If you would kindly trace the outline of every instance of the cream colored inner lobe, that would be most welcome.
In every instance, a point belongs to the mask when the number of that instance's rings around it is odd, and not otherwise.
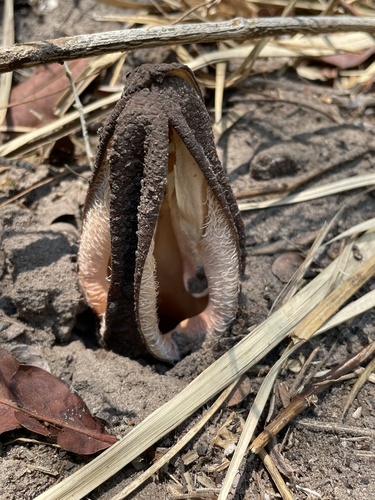
[[[180,348],[175,342],[176,334],[185,339],[182,343],[187,346],[202,343],[207,336],[224,331],[233,318],[237,308],[239,280],[239,258],[233,229],[227,217],[209,187],[200,169],[175,131],[172,131],[170,146],[168,183],[157,226],[144,268],[139,299],[139,320],[142,335],[151,353],[157,357],[169,361],[179,359],[181,355]],[[205,272],[209,288],[201,287],[198,293],[189,293],[189,281],[203,268]]]

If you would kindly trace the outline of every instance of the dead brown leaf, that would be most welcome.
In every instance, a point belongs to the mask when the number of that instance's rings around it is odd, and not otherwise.
[[[238,386],[227,403],[227,407],[232,407],[237,405],[243,401],[252,391],[253,390],[250,379],[245,375],[242,379]]]
[[[37,127],[43,125],[56,117],[54,114],[54,108],[59,99],[64,92],[70,85],[63,66],[57,63],[47,65],[40,67],[34,75],[14,88],[11,92],[9,103],[9,107],[5,121],[8,126],[16,126]],[[70,67],[74,80],[88,64],[88,59],[82,59],[70,62]]]
[[[103,422],[91,415],[86,405],[78,395],[73,393],[66,384],[43,369],[32,366],[20,364],[11,354],[1,349],[0,354],[0,433],[23,427],[33,432],[50,437],[55,437],[59,445],[66,450],[85,455],[92,454],[107,448],[118,440],[105,430]]]
[[[272,273],[283,283],[288,283],[304,260],[300,254],[296,252],[285,252],[279,256],[275,259],[272,265]]]

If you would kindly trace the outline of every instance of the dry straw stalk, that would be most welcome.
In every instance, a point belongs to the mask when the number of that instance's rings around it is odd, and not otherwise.
[[[175,428],[213,397],[237,379],[251,367],[258,362],[273,348],[293,331],[302,320],[317,307],[332,290],[332,277],[337,287],[341,282],[340,277],[355,276],[362,273],[362,266],[369,266],[370,260],[372,264],[367,278],[369,279],[374,271],[375,249],[375,232],[367,232],[355,242],[363,258],[360,263],[350,253],[345,261],[341,260],[339,270],[335,261],[296,295],[251,332],[239,343],[208,368],[175,397],[154,412],[121,440],[74,474],[38,497],[38,500],[69,500],[80,499],[106,480]]]

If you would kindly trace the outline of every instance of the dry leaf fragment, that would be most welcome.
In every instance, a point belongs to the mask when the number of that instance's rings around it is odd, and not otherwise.
[[[66,384],[54,376],[42,369],[33,366],[21,365],[12,355],[1,349],[0,354],[0,433],[22,427],[26,428],[33,432],[51,437],[56,437],[58,444],[66,450],[85,455],[95,453],[108,447],[118,440],[106,432],[102,421],[93,417],[80,397],[72,392]]]
[[[12,379],[18,368],[18,363],[15,358],[4,351],[0,351],[0,398],[11,399],[11,393],[9,389]],[[0,403],[0,434],[21,427],[14,414],[14,410],[10,407]]]
[[[252,391],[253,390],[251,382],[248,376],[244,375],[238,386],[231,397],[227,403],[227,407],[232,407],[237,405],[243,401]]]
[[[286,252],[277,257],[274,261],[272,265],[272,273],[284,284],[289,282],[304,260],[302,256],[299,253],[290,251],[292,252]]]
[[[375,53],[375,47],[372,47],[364,51],[357,53],[347,53],[339,54],[328,56],[318,58],[322,61],[337,67],[341,69],[347,69],[360,66],[362,64]]]
[[[69,86],[69,82],[66,76],[64,67],[60,64],[56,63],[42,66],[35,74],[25,81],[12,89],[10,97],[10,103],[5,122],[10,126],[17,126],[38,127],[55,118],[54,112],[54,108],[61,96]],[[74,78],[81,73],[84,68],[88,65],[88,59],[81,59],[70,63],[71,71]]]
[[[177,64],[143,65],[129,76],[122,97],[104,128],[99,146],[96,167],[86,201],[79,257],[79,271],[80,281],[88,302],[101,320],[100,336],[104,344],[118,352],[132,354],[144,351],[144,347],[157,358],[172,362],[203,343],[206,338],[225,331],[236,315],[244,266],[244,229],[235,199],[216,153],[210,121],[193,74],[187,67]]]

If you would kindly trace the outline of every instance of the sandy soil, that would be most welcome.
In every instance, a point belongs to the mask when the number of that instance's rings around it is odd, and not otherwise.
[[[73,386],[87,403],[93,414],[105,419],[112,433],[122,436],[159,406],[174,396],[237,339],[232,337],[223,339],[214,351],[197,351],[172,367],[149,358],[132,360],[104,350],[96,344],[95,320],[86,307],[77,280],[76,263],[82,207],[87,189],[88,167],[80,170],[84,178],[70,175],[36,190],[0,211],[0,342],[22,361],[46,368]],[[219,151],[235,192],[273,182],[283,183],[322,166],[331,165],[332,169],[309,184],[316,186],[373,170],[375,159],[375,123],[373,109],[349,108],[349,99],[343,99],[341,106],[323,104],[325,96],[331,93],[328,88],[300,81],[290,71],[279,80],[275,74],[254,77],[246,83],[251,91],[231,92],[225,106],[244,116],[219,139]],[[367,500],[375,496],[375,386],[367,382],[343,421],[342,410],[353,382],[349,381],[332,387],[285,432],[278,436],[274,451],[281,469],[294,489],[295,498],[315,498],[308,490],[316,491],[322,498]],[[288,250],[304,256],[317,230],[344,206],[341,216],[329,236],[375,215],[374,196],[370,193],[352,202],[353,192],[291,206],[243,213],[247,236],[247,265],[244,289],[247,300],[247,327],[251,328],[266,318],[274,301],[294,269],[281,261],[282,273],[276,262]],[[214,487],[219,488],[225,473],[218,465],[224,461],[224,450],[212,442],[223,424],[236,436],[266,371],[282,350],[280,346],[249,374],[251,389],[247,398],[236,406],[224,409],[162,474],[149,482],[131,497],[135,499],[173,498],[176,492],[187,493],[186,472],[197,488],[207,483],[207,476]],[[1,436],[0,497],[6,499],[30,499],[73,472],[89,460],[44,444],[18,442],[14,438],[31,436],[20,431]],[[312,341],[293,359],[306,358],[317,345],[321,348],[315,360],[320,361],[334,347],[323,367],[330,368],[375,338],[375,313],[371,311],[347,325],[329,332],[320,339]],[[154,454],[173,444],[198,415],[166,438],[147,454],[91,494],[90,499],[109,499],[150,463]],[[273,498],[276,491],[258,459],[251,455],[243,466],[243,478],[233,498],[244,499]],[[53,169],[65,172],[62,166],[35,165],[32,170],[13,166],[0,176],[0,187],[5,175],[9,182],[0,199],[50,176]],[[33,14],[28,10],[28,17],[19,22],[18,35],[20,41],[56,36],[45,23],[52,12]],[[314,264],[310,278],[328,263],[337,250],[334,246]],[[295,376],[290,370],[279,379],[290,387]],[[91,7],[89,19],[98,4],[94,2],[82,2],[81,9]],[[75,29],[67,23],[63,34],[75,34]],[[44,30],[40,38],[35,33],[39,21]],[[277,395],[275,407],[280,408],[282,403]],[[79,15],[72,6],[72,19]],[[99,29],[90,24],[87,32]],[[345,433],[338,426],[350,427]],[[57,20],[60,9],[52,13]]]

